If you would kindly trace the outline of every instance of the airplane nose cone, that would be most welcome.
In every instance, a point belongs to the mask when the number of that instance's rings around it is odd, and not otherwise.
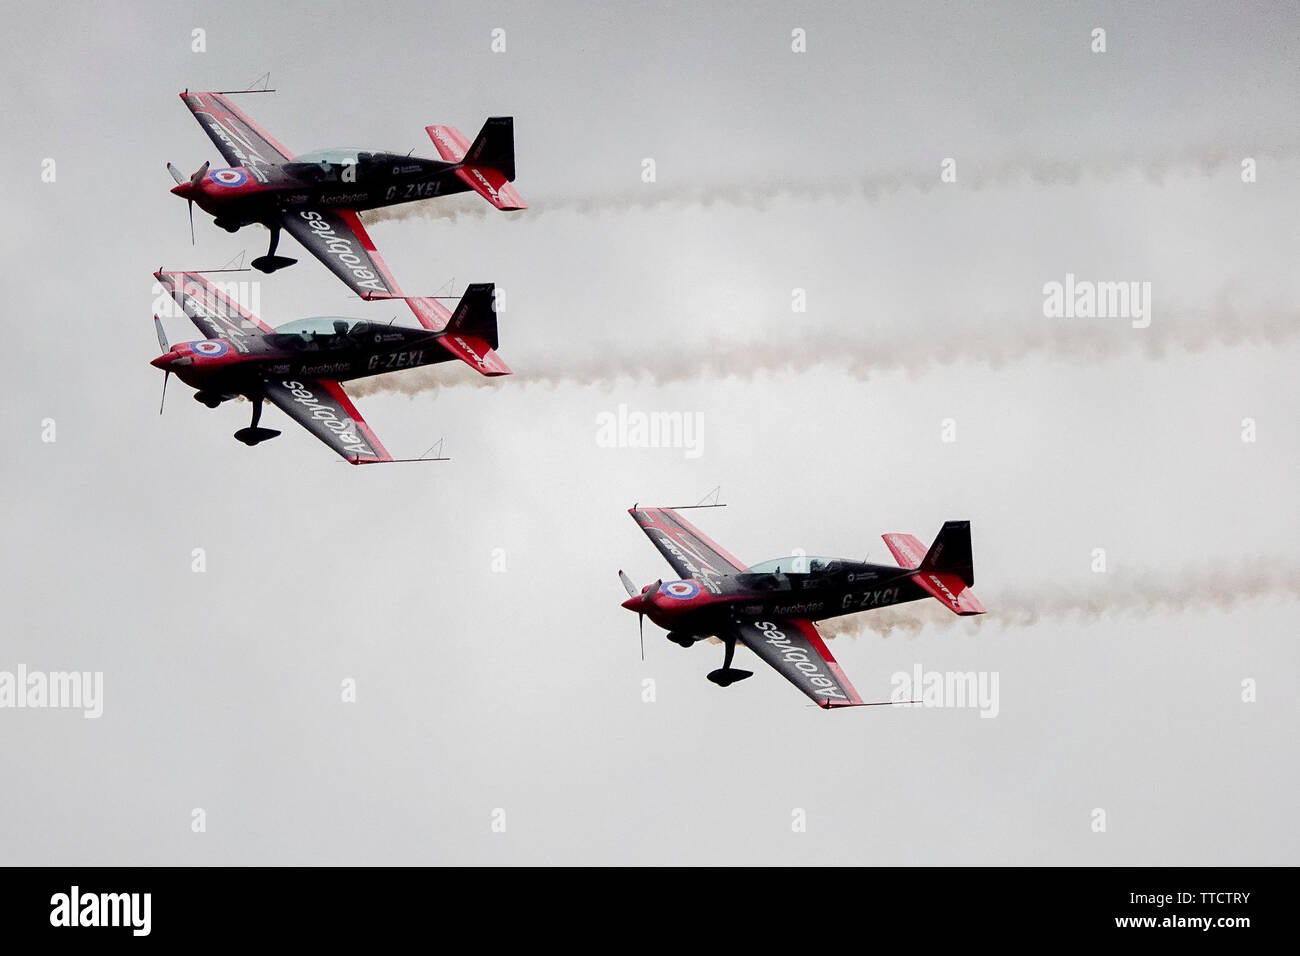
[[[631,611],[638,612],[643,611],[642,600],[642,595],[633,595],[623,602],[621,606]]]
[[[165,370],[176,358],[176,354],[172,352],[168,352],[153,359],[150,363],[153,367]]]
[[[170,190],[170,192],[183,198],[191,198],[194,191],[194,187],[192,183],[188,182],[184,182],[176,185]]]

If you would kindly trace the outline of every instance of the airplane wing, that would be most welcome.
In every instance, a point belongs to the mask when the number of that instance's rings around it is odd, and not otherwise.
[[[223,291],[219,286],[197,273],[160,271],[154,274],[165,292],[175,300],[203,335],[210,339],[220,339],[229,343],[241,354],[259,351],[264,345],[260,335],[273,330]]]
[[[736,637],[807,696],[824,708],[865,705],[828,649],[811,622],[805,619],[773,618],[762,620],[737,622],[732,626]]]
[[[223,94],[211,92],[188,92],[180,94],[181,99],[199,121],[228,164],[246,168],[260,181],[266,182],[265,170],[292,160],[293,156],[285,147],[254,122]]]
[[[355,407],[339,382],[326,379],[303,378],[296,380],[269,379],[264,384],[265,397],[352,464],[372,463],[393,460]]]
[[[352,289],[363,297],[403,295],[395,279],[380,256],[356,213],[352,210],[299,208],[281,213],[282,226]]]
[[[680,577],[698,580],[711,593],[721,593],[720,578],[745,570],[746,566],[715,543],[670,508],[632,508],[629,512]]]

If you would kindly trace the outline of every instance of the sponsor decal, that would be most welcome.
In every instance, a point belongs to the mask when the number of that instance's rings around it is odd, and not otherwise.
[[[678,581],[665,584],[662,590],[668,597],[679,600],[690,600],[697,596],[701,590],[698,583],[694,581]]]
[[[351,276],[353,282],[359,287],[380,292],[389,291],[384,283],[368,264],[368,259],[356,254],[359,246],[354,236],[340,236],[333,227],[320,213],[313,210],[300,211],[299,216],[305,220],[320,243],[326,255],[334,258]]]
[[[337,406],[328,398],[323,400],[316,397],[313,391],[304,384],[296,381],[284,381],[280,384],[288,390],[295,402],[309,412],[311,418],[317,421],[334,434],[340,444],[353,454],[374,456],[374,452],[358,434],[357,423],[345,415],[340,416]]]
[[[715,595],[721,595],[721,587],[718,580],[721,576],[704,558],[696,553],[686,551],[684,543],[680,546],[674,538],[664,532],[657,536],[661,549],[680,562],[690,576],[700,581],[705,588]]]
[[[501,202],[497,189],[491,184],[477,167],[469,167],[469,170],[480,183],[482,187],[482,191],[495,203]]]
[[[305,364],[299,368],[299,374],[313,376],[334,376],[350,372],[353,363],[346,361],[323,363],[312,365]]]
[[[212,339],[221,336],[221,341],[234,346],[242,355],[250,352],[249,336],[258,330],[257,325],[241,314],[240,307],[230,294],[239,295],[256,300],[260,299],[260,284],[237,283],[205,285],[199,282],[187,279],[180,290],[182,311],[187,315],[201,322],[204,329]]]
[[[391,172],[395,175],[401,175],[418,172],[423,168],[419,165],[408,165],[406,166],[394,166]]]
[[[486,368],[485,362],[465,340],[458,335],[453,336],[455,342],[459,344],[462,349],[471,356],[476,364],[481,368]]]
[[[207,126],[212,136],[226,146],[244,168],[262,183],[268,182],[268,177],[259,167],[270,168],[276,164],[267,160],[249,140],[212,113],[197,108],[194,115]],[[195,97],[199,105],[203,105],[200,98]]]
[[[946,595],[951,605],[955,608],[959,607],[959,602],[958,597],[951,592],[949,588],[945,585],[940,577],[934,574],[928,574],[927,577],[932,583]]]
[[[825,602],[812,602],[810,603],[800,603],[775,606],[773,610],[774,613],[786,615],[786,614],[803,616],[816,613],[822,610]]]
[[[217,184],[226,187],[236,187],[244,185],[248,179],[247,173],[244,169],[230,168],[213,171],[210,175],[212,180]]]
[[[437,143],[443,146],[454,156],[460,156],[459,148],[441,128],[435,127],[431,132],[432,137],[436,140]]]
[[[825,672],[820,661],[812,659],[803,645],[797,644],[790,640],[776,623],[765,621],[757,621],[754,626],[761,632],[764,641],[779,651],[783,662],[791,665],[804,676],[811,686],[813,692],[819,696],[847,701],[847,697],[840,689],[836,681]]]
[[[206,357],[218,357],[224,355],[228,352],[229,348],[228,344],[223,341],[210,339],[193,343],[191,347],[193,352],[197,353]]]

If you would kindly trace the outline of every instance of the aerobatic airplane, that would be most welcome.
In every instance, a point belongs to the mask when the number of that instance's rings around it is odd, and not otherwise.
[[[443,161],[392,153],[346,148],[325,149],[295,156],[220,92],[187,92],[180,94],[230,167],[212,170],[206,161],[188,180],[169,162],[168,169],[177,184],[171,191],[188,201],[192,227],[194,203],[215,217],[216,224],[231,232],[258,222],[271,232],[268,254],[251,261],[254,267],[268,274],[298,261],[275,254],[282,229],[286,230],[361,297],[398,296],[402,293],[359,219],[358,211],[475,190],[497,208],[508,211],[527,208],[510,183],[515,177],[513,118],[490,117],[472,144],[454,126],[425,127]]]
[[[259,426],[263,401],[270,401],[352,464],[365,464],[399,460],[392,458],[357,411],[340,383],[347,380],[459,359],[489,377],[512,372],[494,351],[498,344],[493,284],[470,285],[453,313],[434,298],[405,298],[420,324],[418,328],[336,317],[304,318],[272,329],[197,272],[159,272],[154,276],[205,336],[202,340],[169,346],[159,316],[154,316],[159,345],[165,352],[150,363],[196,388],[195,399],[211,408],[242,395],[252,402],[252,424],[234,435],[250,447],[281,433]]]
[[[660,580],[638,591],[623,570],[618,573],[630,597],[621,605],[669,631],[667,638],[685,648],[712,636],[725,643],[724,666],[707,674],[710,681],[724,687],[753,674],[731,666],[737,641],[745,645],[822,708],[874,705],[861,699],[824,643],[812,622],[867,610],[934,597],[959,616],[986,612],[970,590],[973,579],[969,521],[947,521],[928,550],[911,534],[886,534],[882,537],[901,568],[846,559],[794,556],[747,566],[712,541],[670,508],[633,508],[629,512],[681,579],[667,582]]]

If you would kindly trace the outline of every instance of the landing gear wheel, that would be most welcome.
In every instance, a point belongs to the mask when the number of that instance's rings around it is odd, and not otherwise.
[[[246,427],[233,434],[236,439],[251,447],[280,435],[279,430],[256,427]]]
[[[738,682],[752,676],[753,672],[732,668],[726,668],[713,671],[707,675],[707,679],[721,687],[727,687],[734,683]]]

